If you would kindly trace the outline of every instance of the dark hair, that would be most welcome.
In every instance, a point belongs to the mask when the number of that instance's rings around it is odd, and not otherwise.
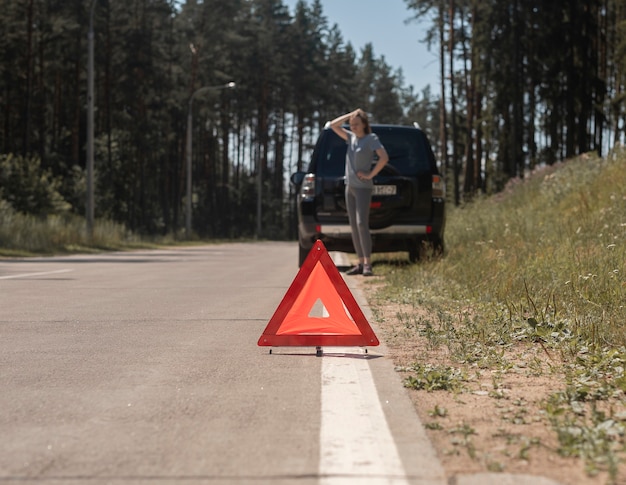
[[[358,109],[356,113],[352,117],[352,118],[356,117],[360,118],[364,125],[364,133],[369,134],[372,132],[368,118],[368,117],[366,112],[360,109]]]

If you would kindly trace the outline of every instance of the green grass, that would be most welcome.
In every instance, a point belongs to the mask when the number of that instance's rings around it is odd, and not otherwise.
[[[563,390],[545,400],[545,411],[559,438],[561,454],[583,457],[590,474],[606,469],[615,479],[620,456],[624,458],[626,421],[626,152],[620,151],[603,158],[588,154],[556,166],[539,170],[522,180],[513,181],[497,196],[481,198],[460,208],[449,208],[446,229],[446,253],[442,258],[426,260],[414,265],[407,265],[386,255],[378,258],[377,272],[384,276],[385,286],[375,294],[374,304],[399,303],[403,309],[397,316],[411,337],[426,339],[430,348],[446,347],[454,363],[471,364],[482,369],[505,370],[512,365],[505,351],[526,345],[538,348],[555,374],[564,376]],[[415,365],[419,372],[407,379],[406,384],[415,387],[425,380],[423,368]],[[543,372],[540,365],[528,362],[528,371]],[[446,382],[445,377],[438,375],[438,381]]]
[[[75,253],[92,253],[105,251],[159,248],[165,246],[171,246],[226,243],[233,240],[215,239],[207,240],[200,239],[194,232],[191,239],[186,239],[182,229],[179,233],[148,237],[134,233],[121,224],[109,220],[95,219],[92,238],[88,236],[84,217],[68,213],[43,217],[23,214],[15,211],[4,201],[0,198],[0,257],[23,257]],[[239,238],[239,242],[250,241],[250,239]]]
[[[142,239],[121,225],[110,221],[102,220],[95,221],[92,239],[88,237],[84,218],[72,215],[52,215],[45,217],[38,217],[17,213],[0,206],[0,256],[7,257],[22,257],[66,253],[85,253],[112,250],[118,250],[155,247],[172,241],[166,238],[152,240]]]

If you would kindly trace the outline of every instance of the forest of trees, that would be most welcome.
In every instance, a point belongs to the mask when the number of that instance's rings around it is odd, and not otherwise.
[[[418,93],[404,82],[403,73],[375,54],[376,38],[358,52],[342,37],[341,28],[326,17],[319,0],[300,1],[293,12],[279,0],[3,0],[0,15],[0,207],[43,216],[52,212],[85,213],[87,108],[88,30],[92,18],[95,44],[95,217],[114,220],[141,234],[179,234],[185,226],[187,110],[192,107],[193,232],[202,237],[293,237],[293,191],[288,174],[306,167],[312,144],[325,121],[359,106],[381,123],[420,123],[430,137],[446,178],[452,203],[460,204],[478,194],[500,191],[509,179],[523,176],[528,170],[591,150],[603,153],[624,140],[624,75],[626,0],[507,0],[405,0],[408,20],[414,18],[429,29],[425,40],[440,57],[441,82]],[[234,80],[235,89],[218,89]]]
[[[556,0],[548,2],[539,0],[404,0],[415,17],[433,20],[427,37],[439,50],[441,81],[440,141],[445,148],[440,155],[447,170],[449,187],[457,204],[479,192],[493,193],[501,190],[509,179],[523,176],[529,170],[590,151],[602,154],[624,141],[624,99],[626,48],[626,2],[622,0]]]

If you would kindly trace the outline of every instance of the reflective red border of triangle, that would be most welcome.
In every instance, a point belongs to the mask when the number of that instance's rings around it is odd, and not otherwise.
[[[258,346],[379,346],[379,341],[327,251],[322,241],[318,240],[312,248],[287,292],[269,322],[258,342]],[[362,335],[290,334],[277,335],[278,331],[308,279],[318,262],[321,264],[334,287]]]

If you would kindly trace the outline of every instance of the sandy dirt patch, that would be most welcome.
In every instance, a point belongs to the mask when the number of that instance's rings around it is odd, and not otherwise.
[[[403,370],[417,363],[462,369],[466,378],[462,391],[427,390],[409,390],[410,395],[419,416],[439,456],[448,478],[467,473],[492,472],[516,473],[543,476],[568,485],[603,485],[612,483],[605,472],[592,476],[586,473],[583,459],[561,456],[558,452],[558,439],[543,409],[542,403],[551,394],[563,388],[563,376],[554,371],[550,356],[542,347],[522,344],[503,349],[507,361],[516,363],[505,370],[494,371],[475,364],[463,365],[450,359],[445,345],[433,346],[427,338],[410,331],[397,318],[398,313],[416,310],[401,307],[397,303],[386,305],[374,298],[376,284],[362,285],[369,301],[375,302],[376,324],[398,370],[404,378],[411,375],[410,370]],[[621,463],[617,484],[626,484],[625,465]]]

